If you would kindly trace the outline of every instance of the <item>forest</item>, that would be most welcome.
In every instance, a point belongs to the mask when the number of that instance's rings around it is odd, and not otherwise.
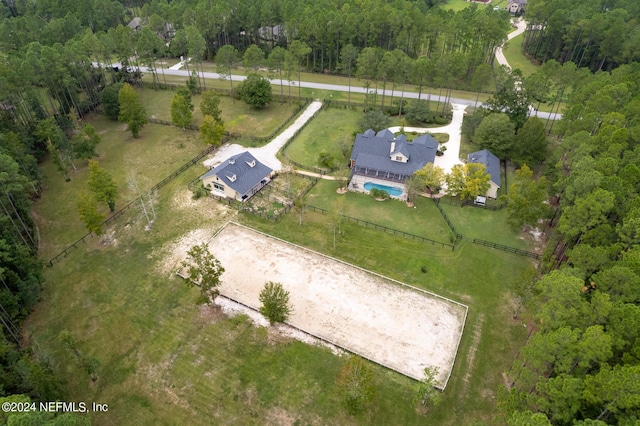
[[[384,85],[389,81],[439,88],[495,91],[493,109],[507,111],[518,128],[523,124],[529,102],[552,104],[564,117],[552,130],[553,149],[538,165],[548,182],[548,198],[556,213],[550,221],[553,239],[542,267],[522,276],[514,292],[526,308],[520,315],[535,328],[515,360],[498,402],[505,424],[631,424],[640,418],[640,329],[640,167],[640,65],[638,59],[640,3],[633,0],[594,0],[577,3],[564,0],[529,0],[524,50],[543,66],[528,79],[493,68],[494,49],[504,41],[510,28],[507,13],[473,5],[457,13],[440,7],[446,1],[378,0],[347,1],[267,0],[258,2],[237,0],[119,1],[107,0],[2,0],[0,7],[0,277],[0,317],[3,329],[0,342],[0,397],[21,393],[37,401],[64,398],[64,380],[37,347],[23,347],[21,325],[40,297],[42,264],[38,257],[38,233],[31,216],[31,205],[40,195],[38,164],[49,154],[65,177],[76,160],[92,157],[85,145],[92,139],[92,130],[77,121],[91,111],[103,112],[102,98],[115,83],[142,84],[138,65],[150,66],[156,87],[160,85],[156,63],[163,58],[189,55],[197,66],[214,58],[223,46],[231,46],[240,52],[233,65],[242,65],[241,54],[257,45],[261,63],[273,71],[282,70],[293,80],[301,69],[325,73],[340,73]],[[126,25],[137,15],[143,24],[138,31]]]

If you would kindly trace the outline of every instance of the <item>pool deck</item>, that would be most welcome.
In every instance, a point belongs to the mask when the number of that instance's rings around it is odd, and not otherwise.
[[[375,178],[362,176],[358,175],[354,175],[349,184],[348,189],[352,191],[361,192],[367,194],[369,193],[369,190],[365,189],[364,186],[366,183],[370,183],[390,187],[395,187],[400,189],[403,191],[401,195],[396,196],[391,194],[391,198],[406,201],[407,198],[404,184],[397,182],[393,182]]]

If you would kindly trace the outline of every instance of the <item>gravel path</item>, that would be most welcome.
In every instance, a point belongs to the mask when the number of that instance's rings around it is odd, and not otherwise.
[[[295,133],[299,129],[308,121],[320,110],[322,103],[318,101],[313,101],[305,110],[295,121],[295,122],[281,133],[265,146],[257,148],[247,148],[237,144],[224,145],[213,157],[203,162],[206,167],[211,168],[216,166],[232,156],[245,151],[249,151],[253,156],[261,162],[274,170],[282,170],[282,163],[277,159],[276,154]]]

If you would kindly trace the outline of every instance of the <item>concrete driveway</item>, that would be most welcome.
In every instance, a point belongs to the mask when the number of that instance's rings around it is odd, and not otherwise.
[[[442,168],[446,173],[450,173],[452,167],[456,164],[463,164],[459,157],[461,137],[461,127],[467,105],[463,104],[452,103],[453,113],[451,123],[446,126],[434,128],[404,127],[404,132],[415,132],[420,134],[429,133],[445,133],[449,135],[449,141],[445,144],[446,148],[443,156],[436,156],[434,164]],[[401,126],[389,128],[392,132],[396,133],[400,131]]]
[[[314,101],[308,106],[292,125],[287,128],[266,145],[258,148],[247,148],[237,144],[224,144],[216,153],[213,157],[203,162],[206,167],[211,168],[216,166],[232,156],[240,153],[246,151],[250,152],[253,156],[261,162],[274,170],[282,170],[282,163],[277,159],[276,154],[295,133],[299,129],[317,113],[323,105],[318,101]]]

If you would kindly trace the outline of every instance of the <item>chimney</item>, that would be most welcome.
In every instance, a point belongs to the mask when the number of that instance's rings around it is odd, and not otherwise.
[[[390,155],[394,152],[396,143],[395,144],[395,140],[391,142]]]

